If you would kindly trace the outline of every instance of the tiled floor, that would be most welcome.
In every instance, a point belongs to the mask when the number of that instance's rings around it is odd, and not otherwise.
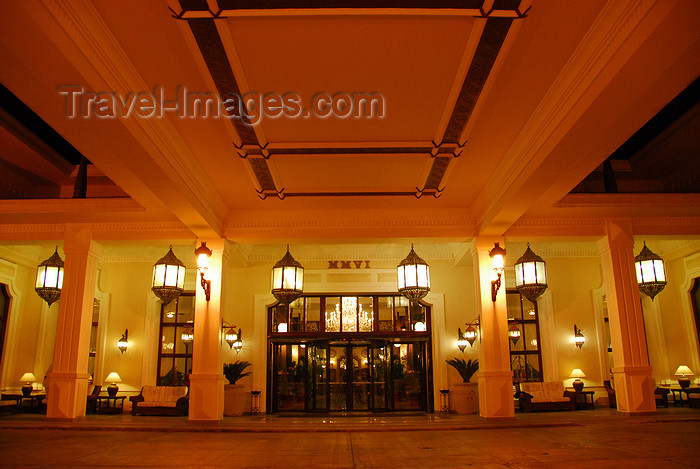
[[[247,416],[227,419],[215,425],[190,424],[185,418],[171,417],[91,416],[80,422],[70,423],[45,422],[40,415],[0,416],[0,467],[195,467],[346,468],[383,467],[387,468],[476,467],[604,467],[626,468],[700,467],[700,410],[678,408],[661,410],[654,416],[622,416],[609,409],[589,411],[523,414],[510,421],[485,421],[477,416],[405,415],[349,417],[341,416],[288,417],[266,416]]]

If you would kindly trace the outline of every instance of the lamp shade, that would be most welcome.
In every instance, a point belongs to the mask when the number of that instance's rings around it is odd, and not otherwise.
[[[570,376],[568,377],[573,378],[586,378],[586,376],[584,372],[580,369],[573,369],[573,370]]]
[[[121,382],[122,381],[120,377],[117,372],[110,372],[105,379],[106,382],[115,383]]]
[[[491,257],[493,269],[498,273],[503,273],[504,267],[505,257],[507,253],[505,249],[501,247],[497,241],[494,246],[489,252],[489,256]]]
[[[694,374],[690,368],[686,365],[682,365],[677,368],[675,375],[678,375],[684,377],[689,376]]]
[[[156,296],[162,300],[165,305],[179,296],[184,290],[184,283],[186,270],[184,264],[174,255],[171,245],[167,254],[155,263],[153,270],[152,290]]]
[[[649,296],[653,302],[654,297],[664,289],[667,283],[665,273],[665,268],[663,259],[658,255],[652,252],[645,244],[639,254],[635,258],[635,265],[638,287],[641,292]]]
[[[545,261],[531,250],[529,242],[526,251],[514,264],[516,289],[524,296],[534,303],[539,296],[547,289],[547,282],[546,265]]]
[[[304,267],[292,257],[289,251],[289,247],[287,244],[287,251],[283,258],[273,266],[272,275],[272,295],[283,304],[289,304],[299,297],[303,292]]]
[[[398,291],[405,297],[412,301],[416,301],[425,297],[430,290],[430,282],[429,267],[427,263],[416,254],[412,243],[410,253],[400,263],[397,267],[397,271]]]
[[[30,372],[25,372],[20,379],[21,382],[29,383],[34,382],[37,380],[34,374]]]
[[[37,269],[36,281],[35,286],[35,290],[39,296],[47,302],[50,308],[52,303],[60,299],[63,281],[64,267],[64,262],[59,255],[56,248],[54,254],[46,260],[40,263]]]

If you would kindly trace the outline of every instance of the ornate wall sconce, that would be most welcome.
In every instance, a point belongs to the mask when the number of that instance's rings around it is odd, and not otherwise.
[[[222,330],[222,334],[224,339],[231,349],[238,338],[238,335],[234,329],[236,326],[229,323],[222,319],[222,323],[221,326]]]
[[[546,290],[548,286],[547,282],[546,265],[545,261],[531,250],[528,242],[526,252],[514,263],[516,289],[524,296],[534,303],[539,296]]]
[[[518,326],[514,324],[512,325],[511,325],[508,332],[509,338],[513,344],[513,346],[515,346],[520,338],[521,336],[521,332]]]
[[[430,290],[430,284],[429,267],[427,263],[416,254],[412,243],[410,253],[400,263],[397,267],[397,271],[398,291],[411,302],[415,302],[425,297]]]
[[[580,349],[581,349],[585,342],[585,338],[580,329],[575,325],[574,326],[574,342],[576,346]]]
[[[117,346],[121,352],[123,354],[127,349],[129,344],[128,343],[128,329],[125,329],[125,331],[122,335],[117,344]]]
[[[49,307],[54,302],[60,299],[63,281],[64,267],[64,262],[59,255],[56,248],[54,254],[49,258],[38,265],[36,279],[35,290],[39,296],[47,302]]]
[[[233,344],[233,349],[237,352],[235,353],[239,353],[242,348],[243,344],[242,343],[242,338],[241,329],[239,328],[237,335],[237,337]]]
[[[645,244],[639,254],[635,258],[635,267],[639,291],[650,297],[653,301],[655,296],[663,290],[667,283],[665,273],[665,267],[663,259],[658,255],[652,252]]]
[[[206,245],[206,242],[201,242],[201,245],[194,251],[197,258],[197,268],[200,274],[200,282],[205,294],[206,301],[210,301],[211,291],[211,281],[207,277],[209,262],[212,252]]]
[[[497,275],[497,279],[491,282],[491,287],[492,301],[495,302],[497,297],[498,290],[500,289],[501,284],[501,280],[502,274],[504,270],[504,258],[506,254],[506,250],[499,246],[499,242],[496,242],[493,249],[489,250],[489,256],[491,257],[492,261],[493,268]]]
[[[463,353],[466,347],[469,343],[462,333],[461,328],[458,328],[458,336],[457,345],[461,353],[462,352]]]
[[[478,336],[479,322],[479,318],[477,318],[475,322],[471,323],[466,323],[467,327],[464,333],[464,337],[469,343],[470,347],[472,347]]]
[[[172,244],[165,256],[156,262],[153,269],[153,273],[152,290],[156,296],[162,300],[163,304],[167,304],[180,295],[184,290],[184,282],[186,269],[184,265],[175,255],[172,250]]]
[[[287,245],[287,251],[283,258],[273,266],[272,275],[272,293],[275,298],[283,304],[289,304],[299,297],[303,292],[303,279],[304,269],[302,265],[292,257],[289,251],[289,245]]]

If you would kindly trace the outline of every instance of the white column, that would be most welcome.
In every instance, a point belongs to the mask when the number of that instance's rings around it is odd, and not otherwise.
[[[64,278],[59,310],[52,372],[48,375],[49,383],[47,394],[47,420],[74,420],[85,416],[88,381],[89,376],[87,372],[89,351],[89,346],[98,257],[101,249],[99,245],[92,240],[92,226],[87,224],[67,224],[64,245],[65,259]]]
[[[492,299],[490,282],[496,278],[489,253],[495,242],[503,243],[503,238],[485,238],[477,237],[472,246],[472,252],[474,264],[477,306],[480,315],[482,340],[479,352],[479,371],[478,376],[480,416],[486,418],[514,418],[514,406],[512,373],[510,367],[510,356],[505,288],[505,272],[502,276],[500,288],[495,303]]]
[[[654,394],[654,382],[649,364],[642,308],[634,268],[633,238],[631,222],[627,219],[621,220],[607,220],[606,237],[599,241],[598,248],[601,254],[608,309],[614,366],[613,371],[615,391],[618,411],[631,414],[655,413],[656,409]]]
[[[223,301],[222,287],[225,281],[225,272],[228,256],[226,241],[222,239],[215,240],[203,240],[213,252],[209,262],[208,277],[211,282],[211,294],[210,301],[206,301],[204,292],[200,284],[199,273],[197,273],[192,370],[190,377],[190,389],[189,420],[193,422],[215,422],[223,419],[224,401],[224,383],[223,368],[221,352],[220,335]]]

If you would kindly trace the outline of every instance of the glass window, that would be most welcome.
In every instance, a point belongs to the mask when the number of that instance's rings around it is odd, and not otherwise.
[[[523,296],[517,291],[507,291],[506,295],[509,332],[509,341],[511,357],[511,368],[515,382],[536,381],[542,381],[542,366],[537,308],[537,304],[532,302]]]
[[[192,337],[194,325],[194,292],[185,292],[167,305],[161,305],[159,357],[158,362],[158,385],[189,385],[189,375],[191,371],[192,357]]]
[[[0,283],[0,361],[1,363],[3,349],[6,326],[8,320],[9,312],[10,297],[6,285]]]

